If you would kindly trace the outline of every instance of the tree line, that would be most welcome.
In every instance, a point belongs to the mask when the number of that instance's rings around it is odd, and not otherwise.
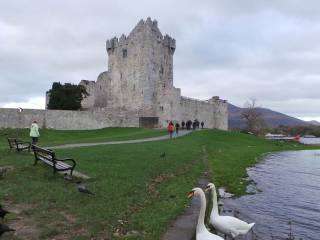
[[[299,135],[303,136],[304,135],[313,135],[320,138],[320,126],[311,125],[305,126],[288,126],[280,125],[274,128],[269,128],[265,122],[263,118],[263,114],[257,110],[257,103],[255,99],[252,99],[246,102],[245,107],[240,116],[245,120],[246,124],[246,128],[241,131],[249,132],[255,135],[263,135],[269,132],[276,134],[281,134],[294,136]]]
[[[51,89],[47,92],[49,96],[49,101],[47,105],[48,110],[49,109],[62,110],[77,110],[81,109],[81,102],[85,97],[89,96],[88,92],[87,92],[85,87],[81,85],[77,85],[69,83],[66,83],[62,85],[60,82],[54,82]]]

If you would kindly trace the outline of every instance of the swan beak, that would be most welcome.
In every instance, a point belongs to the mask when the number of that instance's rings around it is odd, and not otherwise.
[[[187,196],[189,199],[193,197],[194,195],[194,191],[190,191]]]
[[[211,187],[207,186],[206,185],[205,192],[207,192],[211,189],[209,188]]]

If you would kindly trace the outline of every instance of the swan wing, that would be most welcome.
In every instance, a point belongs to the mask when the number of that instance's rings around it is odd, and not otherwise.
[[[240,234],[245,234],[253,227],[254,223],[250,224],[247,223],[237,218],[230,216],[220,216],[213,219],[210,219],[210,223],[216,228],[216,230],[225,234],[236,236]]]

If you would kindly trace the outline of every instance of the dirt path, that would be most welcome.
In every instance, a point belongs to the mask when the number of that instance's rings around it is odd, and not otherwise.
[[[181,214],[169,228],[161,240],[178,240],[176,239],[190,240],[195,239],[195,233],[199,212],[201,207],[199,198],[193,198],[189,207],[185,211],[185,212]],[[198,187],[204,188],[207,184],[211,178],[209,169],[208,164],[208,156],[206,146],[202,146],[202,158],[204,169],[202,173],[198,182]]]
[[[165,135],[163,136],[150,138],[138,139],[134,140],[114,141],[103,142],[89,143],[84,143],[70,144],[59,145],[57,146],[45,147],[43,148],[58,149],[72,148],[83,147],[93,146],[106,145],[127,144],[139,143],[157,141],[163,140],[167,140],[169,139],[169,135]],[[186,135],[192,133],[192,131],[184,130],[180,130],[179,133],[179,135],[174,137],[175,138],[181,137]]]

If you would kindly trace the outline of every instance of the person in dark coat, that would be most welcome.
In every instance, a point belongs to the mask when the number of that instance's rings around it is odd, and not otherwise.
[[[192,126],[193,130],[197,129],[196,128],[196,124],[197,125],[196,121],[193,121]]]
[[[195,127],[199,129],[200,123],[196,118],[195,121],[194,121],[196,125],[197,126]]]
[[[204,127],[204,122],[202,120],[201,125],[202,130]]]
[[[178,135],[180,126],[181,125],[177,122],[176,121],[175,127],[176,135]]]
[[[187,122],[187,130],[190,130],[191,128],[192,122],[193,121],[189,120]]]
[[[185,122],[183,120],[181,124],[182,125],[182,129],[186,128],[185,127]]]

